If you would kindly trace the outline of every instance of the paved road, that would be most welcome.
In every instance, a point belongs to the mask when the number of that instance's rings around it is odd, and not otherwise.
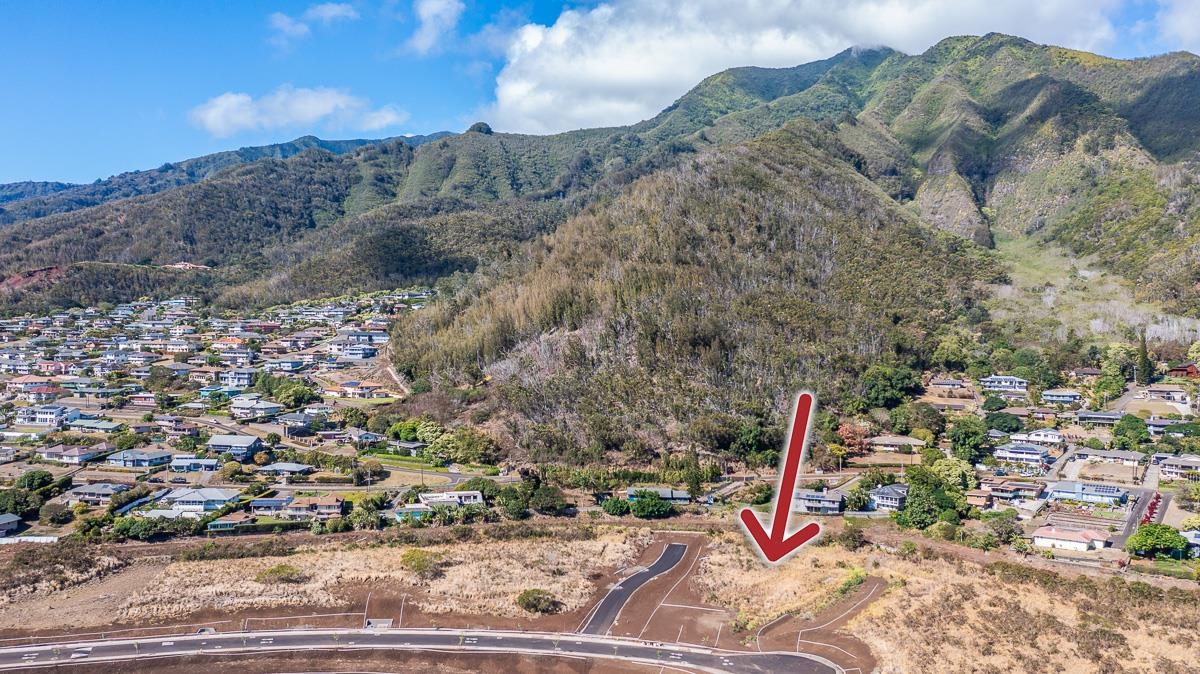
[[[93,667],[101,664],[143,659],[186,656],[221,655],[222,670],[229,662],[228,657],[235,654],[257,655],[274,651],[395,650],[446,650],[518,653],[620,660],[650,664],[687,671],[743,673],[786,672],[797,674],[836,674],[837,668],[823,659],[803,654],[783,652],[738,652],[634,640],[562,634],[482,631],[381,629],[377,630],[301,630],[266,632],[247,632],[69,643],[0,649],[0,670],[28,670],[71,663]]]
[[[620,611],[636,590],[655,577],[667,572],[676,566],[686,553],[688,548],[687,544],[671,543],[664,550],[658,559],[649,567],[619,582],[601,601],[593,610],[590,616],[580,630],[580,634],[600,635],[605,634],[612,625]]]

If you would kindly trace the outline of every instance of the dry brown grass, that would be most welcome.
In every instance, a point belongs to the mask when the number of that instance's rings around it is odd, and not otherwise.
[[[338,588],[372,583],[414,588],[414,603],[426,613],[456,613],[510,617],[526,616],[515,604],[515,598],[522,590],[534,587],[550,590],[569,611],[581,607],[596,589],[595,574],[630,563],[647,543],[650,535],[642,529],[601,531],[593,540],[559,541],[553,539],[467,542],[424,548],[439,556],[443,565],[441,576],[423,581],[400,561],[407,547],[379,547],[348,550],[329,547],[302,551],[287,557],[267,557],[230,561],[175,562],[165,569],[158,582],[130,597],[121,610],[120,620],[133,622],[177,618],[199,611],[298,606],[331,606],[339,604]],[[294,583],[262,583],[254,580],[263,572],[282,562],[295,567],[305,580]]]
[[[1163,589],[1119,578],[1095,577],[1036,570],[1013,563],[985,567],[972,562],[919,555],[910,560],[873,548],[851,553],[838,547],[808,547],[778,569],[766,568],[735,535],[717,541],[696,578],[711,600],[735,609],[753,625],[785,612],[812,613],[829,600],[852,568],[861,568],[890,582],[888,590],[848,623],[846,630],[868,643],[879,660],[879,674],[919,672],[1041,673],[1070,672],[1193,672],[1200,659],[1200,646],[1194,638],[1194,627],[1200,620],[1200,593],[1193,590]]]
[[[789,612],[807,616],[818,611],[836,595],[838,589],[861,563],[838,549],[810,545],[789,562],[776,569],[767,567],[746,545],[745,537],[740,534],[722,534],[712,541],[709,554],[698,566],[695,582],[707,601],[735,609],[743,625],[753,628]]]

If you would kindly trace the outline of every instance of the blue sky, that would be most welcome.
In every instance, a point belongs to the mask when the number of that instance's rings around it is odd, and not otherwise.
[[[946,36],[997,31],[1120,57],[1146,56],[1176,49],[1200,50],[1200,0],[749,0],[739,7],[727,0],[622,0],[564,3],[539,0],[511,3],[488,0],[348,0],[344,2],[6,2],[0,4],[0,58],[4,64],[4,105],[0,105],[0,182],[47,179],[81,182],[221,150],[288,140],[309,133],[326,138],[368,138],[461,129],[481,118],[500,130],[540,133],[633,122],[655,114],[706,75],[736,65],[785,66],[825,57],[853,44],[886,44],[913,54]]]

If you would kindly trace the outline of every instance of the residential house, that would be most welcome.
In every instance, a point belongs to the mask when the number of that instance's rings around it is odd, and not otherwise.
[[[1010,442],[1021,444],[1028,443],[1050,446],[1057,446],[1065,442],[1065,436],[1059,431],[1055,429],[1039,429],[1026,433],[1018,433],[1010,435]]]
[[[1110,426],[1114,425],[1122,418],[1123,414],[1118,412],[1110,412],[1086,410],[1080,410],[1076,412],[1076,421],[1081,425],[1104,426]]]
[[[1048,500],[1066,500],[1086,503],[1110,505],[1114,506],[1125,502],[1128,497],[1128,491],[1112,485],[1071,481],[1061,481],[1048,488]]]
[[[206,446],[212,452],[220,454],[229,454],[238,460],[243,461],[262,448],[262,441],[255,436],[231,434],[212,435]]]
[[[906,436],[892,435],[882,435],[868,439],[868,443],[877,450],[890,452],[899,451],[907,453],[917,451],[926,446],[925,441],[919,439]]]
[[[190,512],[211,512],[238,501],[239,491],[232,489],[204,488],[182,488],[173,490],[162,499],[166,502],[172,504],[175,510]]]
[[[869,506],[871,510],[888,511],[900,511],[904,509],[909,485],[904,484],[879,485],[869,492]]]
[[[257,470],[260,474],[277,476],[306,475],[316,470],[313,466],[305,464],[290,462],[277,462],[271,464],[259,467]]]
[[[1186,390],[1183,386],[1172,384],[1154,384],[1147,388],[1146,393],[1147,398],[1158,399],[1174,403],[1187,404],[1191,401]]]
[[[1036,530],[1032,537],[1034,546],[1055,549],[1061,549],[1079,552],[1085,552],[1106,547],[1110,541],[1110,537],[1106,534],[1089,530],[1076,531],[1057,528],[1052,526],[1043,526]]]
[[[979,380],[984,390],[989,391],[1005,393],[1018,393],[1024,396],[1027,392],[1028,386],[1028,381],[1018,377],[1003,375],[992,375]]]
[[[1102,369],[1091,367],[1077,367],[1069,372],[1068,374],[1071,379],[1080,380],[1084,380],[1095,379],[1102,375]]]
[[[791,512],[826,515],[835,515],[843,511],[845,500],[844,495],[836,490],[822,489],[823,490],[797,489],[793,495],[791,508]]]
[[[993,495],[990,490],[982,489],[975,489],[965,492],[966,503],[970,506],[982,509],[987,509],[992,507],[993,503]]]
[[[0,537],[6,537],[15,532],[19,529],[22,520],[19,516],[8,513],[0,514]]]
[[[993,456],[1000,463],[1016,464],[1027,467],[1036,468],[1049,464],[1049,453],[1044,447],[1026,444],[1008,443],[995,449]]]
[[[278,513],[281,517],[300,520],[312,519],[325,520],[341,516],[344,502],[342,498],[330,495],[315,497],[305,497],[295,498]]]
[[[1044,403],[1051,404],[1074,405],[1083,403],[1083,394],[1078,391],[1071,389],[1050,389],[1045,391],[1041,394],[1041,398]]]
[[[278,515],[293,501],[293,497],[288,494],[282,494],[278,496],[252,499],[249,504],[250,511],[257,515]]]
[[[1200,367],[1194,362],[1189,361],[1172,367],[1167,370],[1167,376],[1181,378],[1196,378],[1200,377]]]
[[[1171,480],[1183,479],[1192,482],[1200,481],[1200,456],[1185,455],[1161,459],[1160,465],[1160,475],[1162,479]]]
[[[59,405],[36,405],[17,409],[15,418],[17,425],[38,426],[61,430],[68,422],[78,419],[81,412],[76,408]]]
[[[24,393],[37,387],[53,385],[54,381],[50,378],[32,375],[23,375],[8,381],[5,386],[8,392],[17,393]]]
[[[207,531],[211,533],[224,533],[235,531],[240,527],[244,527],[255,523],[257,516],[248,512],[241,511],[237,511],[210,521],[207,525]]]
[[[212,459],[196,458],[191,455],[175,455],[170,462],[169,466],[171,471],[176,472],[190,472],[215,471],[219,469],[220,463],[218,459]]]
[[[247,368],[235,368],[221,372],[218,376],[218,382],[225,386],[239,387],[243,389],[248,388],[252,386],[257,372],[256,370]]]
[[[151,467],[165,465],[171,462],[173,456],[167,451],[147,449],[131,449],[114,453],[107,457],[106,462],[110,466],[130,468]]]
[[[480,491],[448,491],[446,492],[428,492],[417,495],[419,502],[430,507],[441,505],[453,506],[476,505],[485,505],[484,497]],[[638,489],[632,494],[628,494],[629,501],[636,500],[636,491],[650,491],[661,492],[659,489],[652,488],[647,490]],[[663,498],[679,503],[679,497],[677,492],[672,498]],[[690,502],[690,498],[683,502]],[[681,493],[686,497],[686,492]],[[677,490],[667,490],[673,492]]]
[[[259,398],[243,395],[236,397],[230,401],[230,413],[233,418],[238,419],[271,418],[284,411],[285,407],[281,404]]]
[[[80,502],[95,506],[108,506],[113,496],[131,489],[129,485],[105,482],[76,486],[64,493],[64,497],[68,505],[74,505]]]

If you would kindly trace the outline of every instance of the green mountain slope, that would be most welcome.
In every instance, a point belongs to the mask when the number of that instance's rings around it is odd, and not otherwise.
[[[635,182],[616,199],[570,219],[536,245],[521,268],[505,278],[477,276],[457,287],[448,286],[431,309],[416,313],[397,327],[396,365],[406,375],[447,387],[477,381],[481,370],[491,378],[497,429],[534,457],[561,456],[582,462],[600,459],[605,451],[701,439],[714,451],[726,450],[743,424],[761,414],[773,424],[789,400],[764,401],[761,396],[811,387],[830,400],[862,393],[861,374],[872,362],[921,362],[932,330],[975,307],[996,270],[973,244],[928,227],[825,147],[829,133],[799,122],[746,144],[709,152]]]
[[[369,289],[506,264],[531,240],[546,234],[588,207],[615,199],[632,180],[684,163],[697,152],[737,146],[803,118],[820,126],[822,150],[850,166],[922,221],[987,247],[997,234],[1050,240],[1136,281],[1139,292],[1175,311],[1200,312],[1194,189],[1200,58],[1185,53],[1124,62],[996,34],[946,39],[919,56],[884,49],[856,49],[794,68],[738,68],[709,77],[656,117],[628,127],[586,130],[541,137],[494,133],[483,124],[459,136],[362,145],[335,145],[309,138],[276,147],[226,153],[120,176],[93,186],[36,188],[49,193],[3,202],[0,220],[21,221],[21,228],[0,228],[0,276],[17,279],[2,298],[11,308],[69,296],[47,290],[74,264],[159,265],[184,259],[213,265],[220,272],[197,281],[197,291],[225,303],[266,303],[322,293]],[[46,269],[35,284],[20,275]],[[120,299],[122,282],[104,283]]]
[[[174,163],[167,163],[156,169],[128,172],[86,185],[73,185],[62,183],[17,183],[0,186],[0,225],[13,223],[94,206],[114,200],[157,193],[203,180],[226,168],[267,158],[286,159],[309,149],[318,148],[337,154],[343,154],[365,146],[387,141],[373,140],[324,140],[309,135],[289,142],[222,152]],[[403,141],[414,147],[447,136],[447,131],[424,136],[405,137]]]

